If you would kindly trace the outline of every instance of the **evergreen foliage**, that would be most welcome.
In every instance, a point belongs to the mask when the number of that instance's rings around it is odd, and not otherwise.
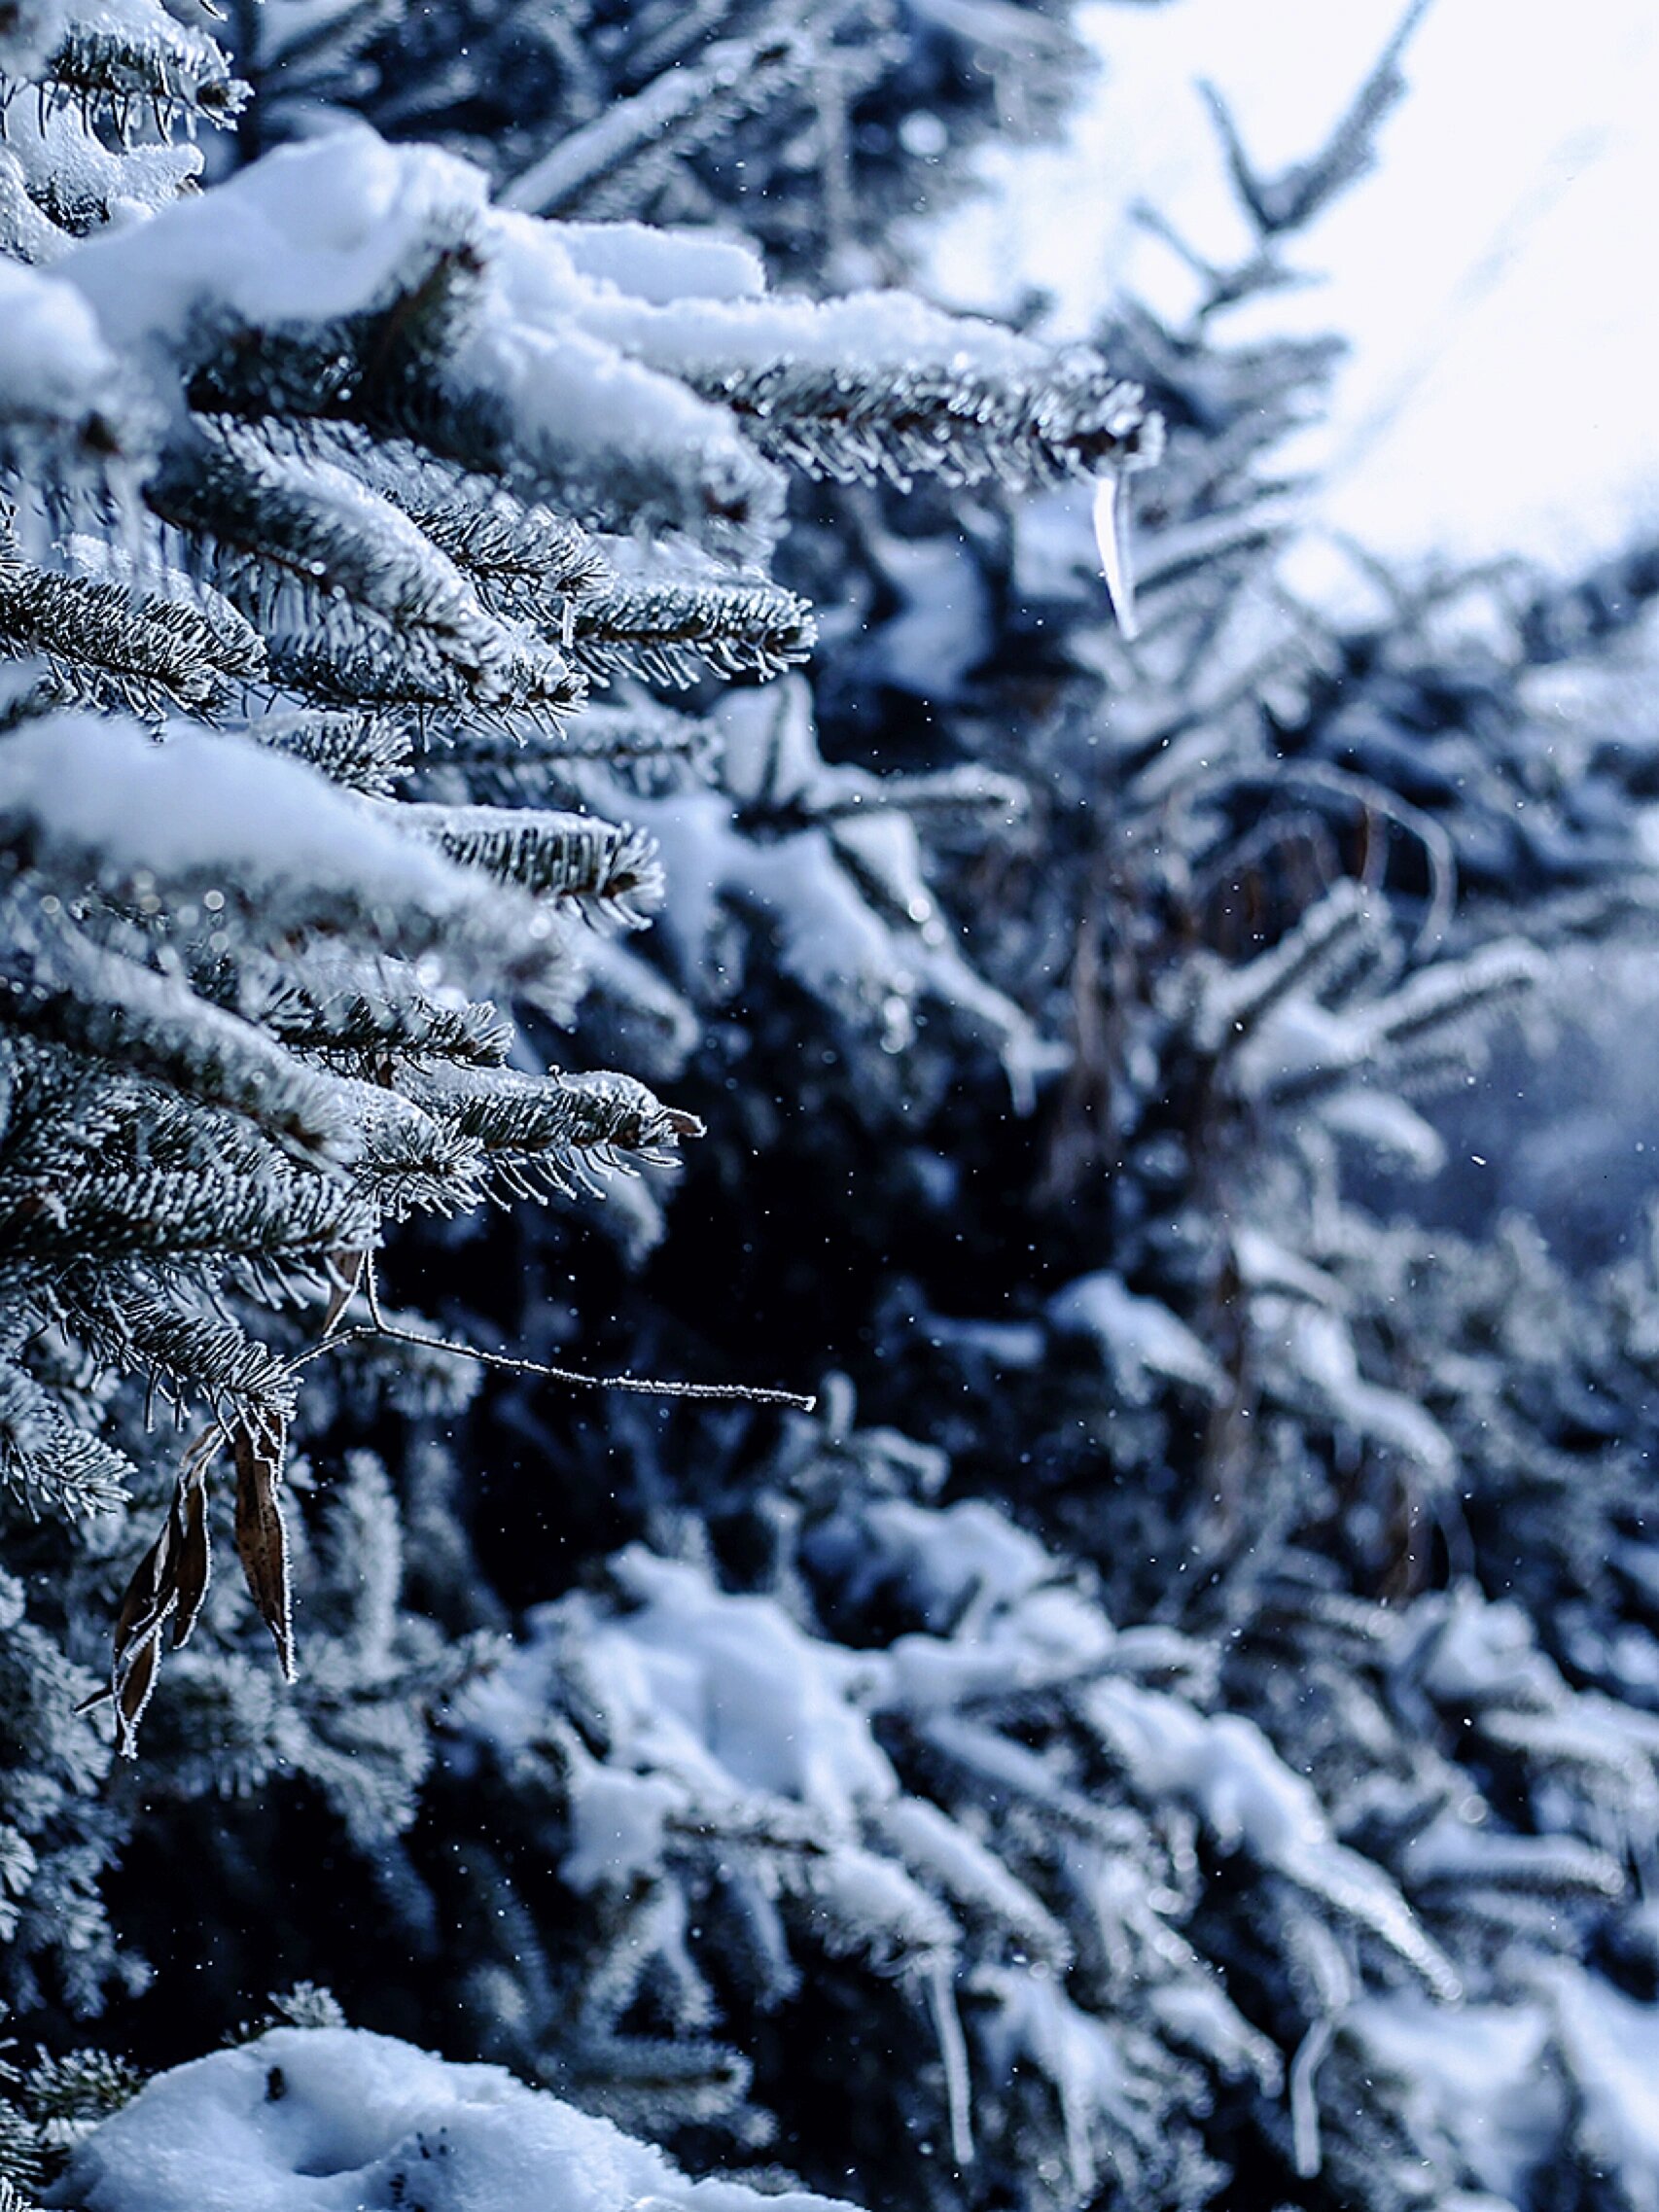
[[[1213,268],[1183,328],[1130,303],[1072,350],[857,285],[901,273],[897,217],[958,188],[982,131],[1052,123],[1081,53],[1063,10],[1002,0],[892,0],[891,6],[249,5],[210,31],[150,0],[31,2],[0,17],[8,138],[0,148],[0,1988],[30,2047],[0,2081],[0,2194],[118,2170],[86,2135],[155,2065],[269,2028],[303,2080],[343,2018],[512,2070],[705,2171],[949,2212],[1205,2205],[1647,2208],[1659,2201],[1647,2057],[1659,2058],[1659,1925],[1643,1896],[1659,1802],[1659,1559],[1649,1527],[1659,1214],[1612,1250],[1471,1200],[1451,1168],[1500,1090],[1533,1089],[1587,974],[1636,975],[1653,933],[1650,548],[1578,580],[1370,575],[1376,620],[1337,627],[1283,581],[1303,504],[1277,452],[1332,373],[1332,345],[1227,337],[1227,312],[1286,281],[1302,232],[1369,161],[1417,8],[1320,152],[1271,177],[1217,104],[1252,252]]]

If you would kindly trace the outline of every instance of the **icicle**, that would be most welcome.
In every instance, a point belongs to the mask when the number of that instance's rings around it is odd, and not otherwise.
[[[1311,2179],[1320,2174],[1322,2163],[1317,2096],[1315,2087],[1316,2074],[1333,2040],[1333,2025],[1328,2018],[1314,2020],[1297,2051],[1290,2066],[1288,2085],[1295,2171],[1300,2178]]]
[[[1101,566],[1112,611],[1124,639],[1132,641],[1139,635],[1130,554],[1128,509],[1121,494],[1120,473],[1110,468],[1096,479],[1092,509],[1093,523]]]
[[[926,1974],[927,1990],[945,2077],[950,2122],[952,2155],[958,2169],[972,2163],[974,2151],[971,2128],[970,2069],[967,2049],[951,1987],[951,1960],[941,1953],[932,1960]]]

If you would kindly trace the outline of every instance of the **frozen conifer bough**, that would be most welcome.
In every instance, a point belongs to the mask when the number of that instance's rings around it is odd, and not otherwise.
[[[318,1305],[332,1361],[389,1327],[375,1295],[374,1257],[391,1224],[664,1168],[700,1122],[587,1060],[565,1071],[511,1020],[570,1030],[587,975],[586,939],[646,928],[665,894],[662,853],[704,876],[687,890],[704,921],[759,908],[811,990],[855,1025],[900,1020],[921,989],[1002,1038],[1011,1073],[1041,1058],[1023,1016],[972,972],[935,908],[903,816],[806,825],[790,845],[743,836],[695,734],[648,692],[777,674],[811,650],[810,607],[771,579],[790,466],[844,481],[1022,481],[1143,462],[1156,439],[1137,394],[1093,356],[1071,357],[891,293],[828,303],[769,294],[760,258],[740,245],[503,211],[477,165],[346,120],[183,197],[149,160],[150,193],[119,222],[69,179],[165,153],[172,124],[232,121],[246,90],[210,38],[132,0],[113,14],[30,19],[6,51],[39,94],[30,160],[9,154],[18,257],[51,261],[52,275],[11,267],[0,646],[12,665],[0,759],[0,850],[13,956],[10,1159],[0,1153],[0,1216],[11,1228],[16,1323],[0,1351],[14,1413],[0,1468],[29,1503],[109,1504],[151,1450],[86,1435],[19,1348],[40,1333],[206,1423],[179,1452],[164,1522],[120,1605],[112,1693],[128,1753],[163,1651],[192,1637],[209,1590],[215,1462],[235,1466],[235,1542],[253,1598],[291,1671],[290,1540],[281,1492],[301,1373],[325,1348],[283,1324],[248,1331],[260,1306]],[[595,966],[628,1011],[662,1004],[661,988],[600,948]],[[655,1233],[651,1197],[618,1204],[631,1249]],[[158,146],[132,149],[132,101],[143,98]],[[683,943],[693,992],[709,963],[696,934]],[[611,685],[624,703],[584,719],[592,688]],[[390,1334],[465,1357],[402,1322]],[[848,793],[822,770],[827,813]]]
[[[1641,542],[1573,582],[1363,573],[1372,614],[1338,628],[1288,586],[1308,505],[1280,449],[1323,401],[1333,346],[1273,333],[1309,224],[1365,163],[1404,66],[1396,38],[1322,151],[1269,177],[1218,108],[1245,258],[1181,240],[1191,316],[1116,301],[1088,346],[940,313],[909,282],[910,216],[966,189],[973,145],[1052,126],[1085,58],[1062,0],[262,0],[222,19],[189,0],[23,0],[0,11],[0,2211],[601,2212],[840,2200],[907,2212],[1656,2212],[1659,1265],[1647,1076],[1607,1054],[1652,1016],[1659,559]]]
[[[163,2074],[81,2144],[60,2188],[60,2199],[88,2212],[387,2212],[418,2202],[432,2212],[749,2212],[764,2203],[786,2212],[831,2212],[833,2200],[800,2191],[762,2195],[741,2184],[687,2180],[661,2153],[492,2066],[447,2063],[405,2042],[361,2030],[289,2027]]]

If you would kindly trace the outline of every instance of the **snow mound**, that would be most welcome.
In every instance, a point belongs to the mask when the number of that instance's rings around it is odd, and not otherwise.
[[[123,351],[158,339],[170,344],[205,307],[249,325],[299,324],[350,315],[381,303],[431,260],[433,241],[470,216],[480,220],[487,203],[487,182],[478,169],[432,146],[391,148],[364,126],[353,125],[312,141],[282,147],[203,194],[180,199],[137,227],[111,231],[79,244],[64,260],[62,271],[93,304],[104,337]]]
[[[96,859],[106,875],[125,877],[146,869],[166,880],[218,869],[232,877],[286,871],[306,882],[357,890],[371,897],[441,907],[458,903],[469,890],[466,877],[426,846],[335,787],[319,771],[242,738],[177,723],[162,744],[129,721],[82,714],[45,719],[9,739],[0,765],[0,834]]]
[[[111,402],[117,377],[117,359],[103,338],[89,304],[72,286],[55,277],[0,259],[0,388],[5,415],[55,422],[71,421]]]
[[[449,2063],[402,2041],[362,2030],[283,2028],[160,2075],[80,2145],[55,2196],[88,2212],[368,2212],[421,2207],[423,2212],[833,2212],[835,2201],[803,2192],[764,2196],[736,2182],[688,2180],[658,2151],[490,2065]]]
[[[1062,1335],[1093,1339],[1112,1372],[1117,1387],[1131,1403],[1147,1403],[1160,1380],[1182,1383],[1210,1395],[1220,1396],[1225,1378],[1202,1342],[1158,1300],[1131,1293],[1118,1275],[1103,1270],[1073,1281],[1050,1299],[1046,1311],[1051,1327]]]
[[[882,1654],[855,1654],[805,1633],[768,1598],[726,1596],[689,1565],[661,1560],[634,1545],[612,1562],[616,1579],[637,1605],[620,1620],[606,1620],[581,1600],[539,1607],[531,1615],[532,1641],[467,1696],[465,1710],[473,1726],[509,1753],[533,1741],[553,1700],[552,1675],[562,1657],[561,1626],[580,1622],[585,1647],[582,1680],[611,1749],[608,1765],[574,1757],[570,1785],[575,1841],[561,1871],[581,1890],[616,1883],[659,1867],[667,1820],[714,1818],[765,1797],[808,1808],[828,1837],[856,1838],[861,1808],[893,1800],[900,1785],[861,1705],[887,1677]]]

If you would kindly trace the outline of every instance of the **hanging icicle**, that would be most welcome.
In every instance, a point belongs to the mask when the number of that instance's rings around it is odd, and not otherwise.
[[[1123,496],[1120,473],[1110,468],[1096,479],[1092,508],[1093,524],[1101,567],[1114,617],[1125,640],[1134,641],[1139,634],[1130,548],[1128,505]]]

